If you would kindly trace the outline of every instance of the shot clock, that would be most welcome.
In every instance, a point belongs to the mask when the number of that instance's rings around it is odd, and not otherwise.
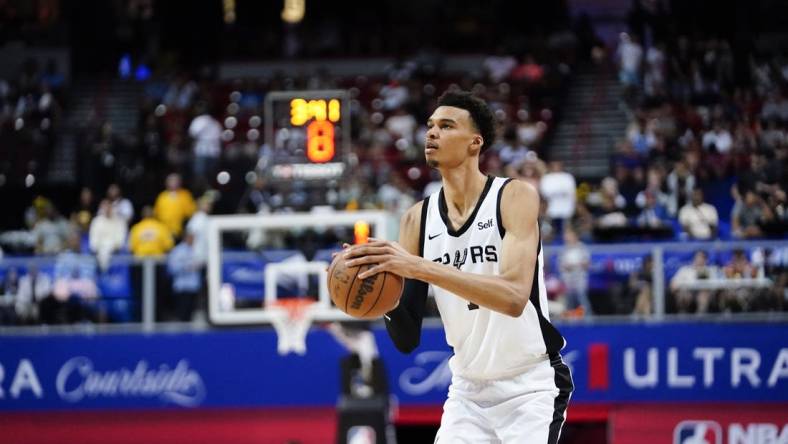
[[[344,174],[350,150],[349,100],[347,92],[342,90],[316,90],[312,91],[281,91],[269,93],[265,99],[265,140],[272,153],[266,169],[267,175],[275,180],[289,180],[294,179],[313,182],[338,179]]]

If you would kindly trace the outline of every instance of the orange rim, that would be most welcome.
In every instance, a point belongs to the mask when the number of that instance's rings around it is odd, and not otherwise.
[[[285,309],[288,313],[291,319],[299,319],[303,317],[303,313],[310,307],[318,301],[309,297],[293,297],[295,298],[278,299],[271,304],[272,307],[277,307]]]

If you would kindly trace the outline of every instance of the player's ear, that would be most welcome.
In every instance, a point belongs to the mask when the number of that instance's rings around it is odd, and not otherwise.
[[[471,143],[470,147],[473,152],[480,153],[482,145],[483,145],[484,141],[481,135],[475,135],[471,141]]]

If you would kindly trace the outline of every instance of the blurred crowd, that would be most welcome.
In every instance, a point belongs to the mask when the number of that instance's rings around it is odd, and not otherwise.
[[[788,146],[788,100],[784,96],[788,83],[788,58],[778,50],[760,55],[752,55],[744,68],[734,65],[732,51],[727,41],[713,38],[692,40],[682,35],[669,45],[657,42],[645,47],[636,37],[622,34],[618,52],[619,77],[625,88],[625,99],[631,119],[625,138],[619,142],[611,163],[613,176],[623,197],[621,209],[636,212],[651,209],[652,215],[639,223],[668,223],[676,218],[687,238],[696,239],[732,238],[747,239],[784,236],[788,213],[786,209]],[[711,205],[703,190],[716,193]]]
[[[468,89],[488,98],[501,124],[501,142],[495,144],[508,164],[534,157],[549,126],[553,124],[555,99],[571,70],[567,60],[557,59],[539,65],[531,54],[517,58],[499,54],[489,57],[480,71],[461,78],[433,74],[438,59],[401,60],[391,65],[383,78],[333,78],[322,73],[300,78],[277,77],[263,81],[219,82],[181,76],[169,79],[155,78],[145,83],[140,103],[138,129],[131,135],[116,134],[110,121],[92,120],[81,130],[78,139],[78,177],[82,187],[76,204],[64,210],[46,196],[36,196],[24,215],[25,226],[0,234],[0,243],[8,256],[32,254],[53,258],[54,271],[42,272],[34,265],[8,268],[4,274],[6,295],[14,295],[13,304],[4,306],[3,317],[10,323],[107,321],[107,314],[94,302],[101,297],[95,281],[112,268],[114,255],[127,254],[139,258],[154,256],[169,258],[156,275],[168,287],[156,289],[172,296],[166,319],[190,320],[204,283],[206,217],[216,209],[229,214],[303,211],[317,207],[338,209],[384,209],[401,214],[421,196],[426,185],[434,188],[438,178],[423,165],[420,143],[428,114],[444,89]],[[263,143],[262,99],[268,90],[343,87],[351,93],[352,153],[355,169],[343,179],[311,190],[297,181],[277,182],[266,175],[276,148]],[[139,263],[131,263],[136,294],[141,286]],[[275,144],[287,143],[287,128],[276,128]],[[338,239],[322,236],[314,248],[334,245]],[[289,241],[306,241],[313,237],[303,235]],[[503,167],[494,156],[490,168]]]
[[[663,238],[683,240],[784,239],[788,225],[786,194],[788,183],[788,63],[785,50],[775,49],[754,53],[740,66],[735,64],[730,44],[725,39],[679,37],[666,42],[655,41],[643,42],[639,36],[622,33],[614,58],[623,92],[621,107],[631,119],[611,158],[611,174],[597,185],[576,184],[570,174],[542,177],[541,187],[547,203],[548,221],[571,225],[563,230],[566,248],[560,257],[561,289],[567,296],[567,307],[579,307],[583,313],[600,312],[600,307],[593,308],[588,296],[589,255],[582,242]],[[669,279],[668,313],[698,313],[785,310],[787,273],[784,261],[767,248],[750,251],[737,250],[729,260],[724,255],[711,258],[702,250]],[[607,289],[609,294],[599,305],[604,312],[643,315],[653,312],[650,260],[644,259],[641,271],[631,274],[629,280]],[[542,229],[552,231],[549,225],[543,223]],[[561,171],[557,164],[550,171]]]
[[[439,57],[417,57],[394,62],[381,77],[334,78],[321,72],[298,78],[278,76],[269,79],[245,80],[218,83],[181,76],[150,81],[146,86],[139,133],[136,138],[143,158],[135,161],[142,164],[128,179],[139,190],[151,183],[150,192],[155,192],[165,171],[178,171],[198,194],[212,188],[220,190],[219,210],[223,212],[245,212],[307,210],[317,205],[328,205],[337,209],[354,208],[384,208],[399,213],[420,196],[426,185],[436,179],[423,162],[422,147],[427,119],[439,95],[446,89],[466,89],[486,98],[492,106],[500,123],[500,140],[495,145],[505,163],[496,155],[486,159],[490,173],[501,173],[505,165],[521,164],[526,158],[535,158],[547,129],[554,123],[558,94],[570,72],[569,62],[555,56],[547,62],[537,63],[531,54],[518,58],[502,54],[488,57],[480,71],[458,77],[436,73],[442,63]],[[346,160],[353,169],[342,181],[329,182],[315,189],[300,181],[278,182],[269,178],[270,167],[285,150],[303,140],[302,130],[281,126],[276,122],[272,145],[265,143],[263,125],[263,100],[268,90],[347,89],[351,95],[350,114],[352,153]]]
[[[57,125],[62,114],[62,106],[66,92],[64,91],[65,79],[54,60],[49,60],[43,67],[32,59],[24,63],[17,76],[9,78],[0,78],[0,184],[24,184],[31,186],[46,173],[54,146]]]
[[[203,287],[207,245],[205,223],[215,201],[209,192],[196,200],[191,192],[183,188],[180,176],[171,174],[166,177],[165,188],[156,198],[153,205],[142,206],[137,216],[134,206],[117,184],[111,184],[103,195],[97,198],[89,188],[84,188],[80,194],[79,203],[68,215],[62,215],[50,200],[41,196],[37,197],[24,214],[27,229],[6,231],[0,237],[6,251],[21,259],[3,268],[3,303],[0,307],[0,322],[15,324],[43,323],[104,322],[112,320],[110,310],[100,301],[101,293],[98,281],[102,278],[125,279],[113,273],[112,267],[130,270],[132,290],[137,304],[141,298],[142,274],[139,259],[162,257],[167,260],[156,269],[156,292],[162,297],[156,304],[166,310],[159,315],[162,320],[191,320]],[[111,261],[117,253],[135,258],[121,263]],[[24,259],[29,252],[50,261],[28,261]]]
[[[692,262],[679,268],[669,283],[672,297],[669,301],[671,312],[700,314],[725,312],[730,313],[753,311],[785,311],[786,303],[784,293],[788,277],[785,271],[773,265],[770,259],[773,252],[769,249],[759,249],[750,258],[744,250],[735,250],[727,261],[712,261],[706,251],[699,251],[694,254]]]
[[[575,66],[573,35],[558,34],[540,51],[510,55],[503,47],[487,57],[477,71],[458,76],[442,74],[440,56],[427,54],[396,60],[381,77],[333,77],[320,70],[309,75],[223,82],[196,75],[156,73],[142,84],[137,128],[130,134],[117,134],[110,121],[90,120],[77,137],[80,192],[77,204],[64,210],[43,195],[35,198],[24,215],[25,227],[0,234],[0,243],[7,254],[39,254],[54,258],[55,272],[5,272],[5,294],[17,293],[12,311],[7,306],[2,315],[17,322],[72,322],[84,319],[105,321],[103,311],[73,302],[98,299],[95,277],[110,270],[115,254],[168,257],[158,272],[172,297],[168,317],[189,320],[204,289],[205,227],[208,214],[262,214],[290,211],[380,209],[399,214],[440,186],[439,177],[424,164],[422,146],[428,117],[442,91],[456,89],[470,90],[490,103],[498,124],[497,138],[481,163],[485,173],[519,178],[533,184],[541,192],[540,226],[545,244],[562,245],[550,285],[553,300],[569,315],[599,313],[652,313],[650,259],[623,280],[601,306],[589,285],[592,258],[585,243],[621,239],[754,239],[783,236],[786,225],[786,177],[788,60],[778,57],[752,57],[748,84],[733,80],[730,52],[725,41],[677,39],[671,43],[642,44],[637,37],[623,34],[614,57],[624,91],[620,106],[631,119],[611,159],[611,174],[598,182],[572,176],[560,162],[550,161],[545,148],[560,116],[560,101]],[[268,90],[337,89],[349,90],[353,149],[347,161],[351,170],[342,179],[313,187],[299,181],[276,181],[268,173],[279,152],[300,135],[277,122],[271,145],[264,142],[263,101]],[[736,263],[717,264],[726,271],[704,274],[698,257],[670,281],[670,311],[699,313],[783,309],[786,272],[766,259],[748,269],[737,252]],[[26,138],[35,153],[52,150],[48,131],[59,114],[63,81],[54,67],[27,66],[18,80],[0,82],[0,137]],[[710,276],[716,280],[748,278],[756,290],[696,289],[686,282]],[[293,237],[286,242],[311,242],[322,248],[335,244],[337,235]],[[4,160],[3,171],[17,171],[19,160]],[[134,262],[135,291],[139,291],[139,265]],[[774,286],[757,288],[759,279],[768,279]],[[33,163],[48,156],[33,154]],[[594,62],[608,63],[601,55]]]

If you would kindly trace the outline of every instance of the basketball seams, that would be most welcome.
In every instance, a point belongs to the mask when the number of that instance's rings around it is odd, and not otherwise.
[[[381,284],[377,297],[373,303],[368,309],[362,316],[364,317],[368,315],[371,310],[375,307],[379,300],[385,288],[385,284],[388,273],[389,272],[383,272],[384,277]]]
[[[340,256],[338,255],[334,257],[328,268],[328,280],[327,284],[330,298],[336,306],[336,301],[334,300],[332,288],[333,276],[334,271],[339,260],[341,260]]]
[[[388,279],[388,272],[383,272],[383,278],[375,277],[374,282],[366,283],[367,279],[359,279],[359,274],[372,268],[372,265],[365,264],[356,267],[356,272],[351,275],[348,268],[342,258],[336,258],[328,267],[328,283],[331,300],[338,309],[353,317],[360,319],[369,319],[382,316],[383,312],[378,307],[383,299],[387,305],[396,305],[396,300],[401,297],[404,287],[404,281],[399,275],[392,275],[392,281],[398,281],[399,286],[398,290]],[[342,276],[337,275],[336,286],[333,278],[334,273],[342,273]],[[364,297],[359,299],[359,292],[364,288]],[[372,300],[374,290],[377,286],[378,293]],[[342,297],[342,290],[345,290],[345,299],[343,304]],[[383,311],[389,311],[386,307],[381,306]],[[351,295],[354,296],[353,303],[351,303]],[[370,304],[364,309],[365,303]],[[347,286],[346,290],[343,286]]]
[[[346,314],[348,311],[349,296],[354,285],[357,277],[361,269],[361,266],[358,266],[355,274],[348,287],[348,289],[345,300],[345,306],[344,310]]]
[[[329,293],[331,293],[330,290],[332,282],[333,276],[333,271],[336,265],[337,259],[336,261],[337,258],[330,263],[327,273],[328,273],[328,283]]]

